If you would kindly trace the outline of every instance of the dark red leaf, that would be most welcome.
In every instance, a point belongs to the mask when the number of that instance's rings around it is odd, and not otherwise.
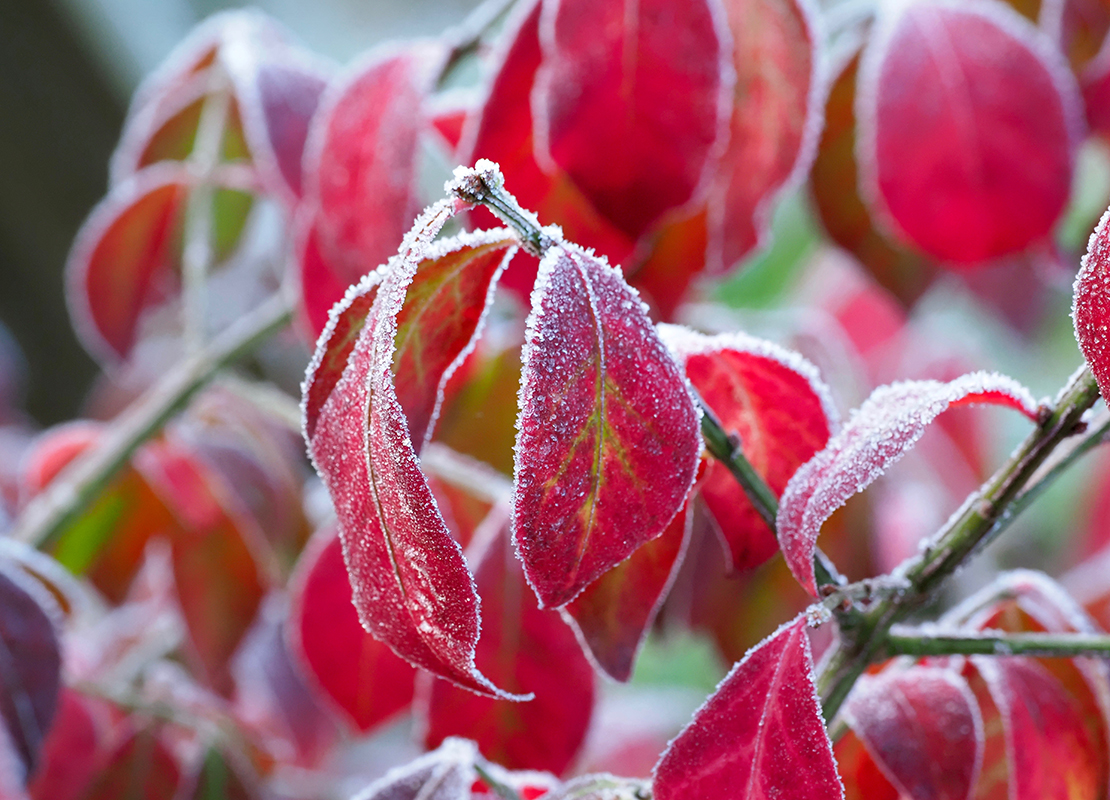
[[[459,547],[444,524],[420,467],[394,383],[392,369],[398,324],[407,289],[438,231],[451,215],[454,203],[442,202],[424,213],[406,238],[399,257],[392,262],[344,372],[320,411],[309,445],[313,460],[330,492],[337,511],[346,562],[354,591],[354,601],[363,626],[407,661],[476,691],[504,696],[473,666],[479,626],[478,597]]]
[[[822,60],[817,50],[821,43],[814,27],[816,8],[801,0],[725,0],[724,5],[733,40],[732,58],[736,76],[727,152],[723,156],[708,204],[711,233],[706,267],[717,272],[730,268],[767,238],[775,199],[804,179],[813,158],[820,125],[824,79],[819,70]]]
[[[93,211],[77,235],[67,263],[68,299],[75,327],[89,350],[108,361],[118,361],[127,357],[136,341],[141,317],[146,309],[164,299],[176,287],[175,246],[191,181],[187,172],[181,165],[159,165],[138,173],[118,185]]]
[[[660,341],[641,302],[616,269],[575,246],[553,245],[541,262],[524,352],[516,451],[513,533],[528,579],[543,606],[561,607],[644,543],[659,535],[682,505],[694,479],[701,446],[697,415],[679,367]]]
[[[63,688],[59,696],[58,708],[44,743],[39,767],[32,774],[28,783],[28,793],[33,800],[81,800],[93,776],[101,756],[104,734],[86,697],[71,689]]]
[[[812,596],[816,596],[813,568],[813,558],[818,534],[824,521],[851,497],[866,488],[915,444],[935,418],[950,407],[978,404],[1001,405],[1020,411],[1032,420],[1037,420],[1037,405],[1027,390],[1006,376],[984,373],[971,373],[948,383],[933,381],[908,381],[878,388],[856,412],[842,430],[830,440],[826,447],[798,470],[783,492],[777,522],[779,542],[791,571]]]
[[[1055,797],[1095,797],[1106,787],[1099,782],[1100,764],[1104,757],[1096,748],[1084,724],[1082,713],[1076,701],[1050,673],[1033,659],[1004,657],[998,658],[973,657],[972,661],[986,682],[992,697],[1001,712],[1004,724],[1008,756],[1010,760],[1010,796],[1014,800]]]
[[[1048,235],[1067,202],[1082,124],[1079,91],[1064,59],[1029,22],[1001,3],[960,6],[940,0],[930,0],[890,11],[873,34],[861,66],[857,112],[860,139],[859,154],[864,197],[878,205],[910,243],[939,259],[964,266],[1019,251]]]
[[[151,730],[142,730],[131,734],[117,745],[101,765],[96,776],[83,800],[166,800],[174,797],[181,780],[180,768],[162,736]]]
[[[596,580],[563,609],[565,620],[575,628],[584,647],[598,667],[615,680],[623,682],[629,680],[639,650],[675,578],[683,559],[688,542],[691,522],[688,513],[688,504],[677,514],[659,537],[643,545],[628,558]]]
[[[228,696],[234,687],[229,662],[256,616],[269,583],[260,530],[234,501],[230,491],[192,454],[169,444],[151,443],[136,456],[136,466],[170,510],[178,524],[169,532],[176,590],[189,635],[189,647],[199,676],[216,690]]]
[[[347,75],[329,88],[314,119],[305,156],[308,195],[319,202],[320,214],[318,219],[320,243],[341,284],[350,284],[389,258],[410,226],[419,208],[415,198],[415,170],[418,134],[423,124],[422,108],[424,93],[421,63],[425,55],[418,51],[406,51],[399,54],[379,54],[351,69]]]
[[[541,164],[558,165],[590,199],[594,207],[635,241],[664,212],[688,202],[701,185],[729,103],[726,93],[732,88],[731,69],[726,64],[729,36],[711,3],[700,0],[676,5],[660,0],[563,0],[543,5],[540,26],[543,59],[534,90],[536,150]]]
[[[679,736],[668,746],[655,770],[652,793],[657,800],[674,800],[697,797],[701,800],[730,800],[740,795],[749,800],[765,800],[786,796],[800,800],[843,798],[844,794],[817,699],[806,617],[800,616],[753,649],[736,665]]]
[[[392,718],[411,703],[416,670],[362,628],[352,601],[352,594],[337,529],[327,528],[318,533],[306,548],[292,585],[292,606],[287,627],[291,650],[304,666],[306,674],[361,732],[367,732]]]
[[[594,703],[594,675],[572,632],[555,611],[539,609],[510,546],[504,509],[496,510],[476,537],[495,535],[475,568],[475,579],[483,601],[482,634],[476,653],[476,664],[495,684],[518,694],[533,693],[534,698],[524,703],[480,696],[437,680],[429,689],[424,745],[432,748],[451,735],[463,735],[473,739],[484,756],[506,768],[544,770],[559,774],[567,770],[586,735]]]
[[[55,715],[60,687],[61,652],[53,620],[43,606],[45,592],[20,573],[5,564],[0,570],[0,704],[0,710],[12,745],[20,757],[25,774],[32,772],[39,760],[43,745]]]
[[[535,159],[531,94],[541,57],[539,37],[540,1],[519,3],[507,25],[499,51],[493,56],[494,72],[487,95],[466,120],[459,149],[461,162],[473,164],[479,158],[487,158],[499,164],[509,186],[522,205],[535,210],[541,219],[558,223],[568,238],[608,257],[613,264],[623,264],[631,254],[635,243],[597,212],[583,193],[574,186],[563,171],[547,164],[550,173],[541,169]],[[525,301],[529,299],[536,275],[537,260],[521,251],[507,271],[501,284]],[[490,212],[478,207],[472,213],[477,226],[488,228],[499,224]]]
[[[967,800],[977,778],[982,756],[982,723],[977,702],[965,680],[951,670],[934,667],[914,666],[907,669],[888,669],[876,676],[861,676],[843,709],[844,719],[864,742],[886,775],[904,796],[937,800]]]
[[[839,417],[828,389],[813,365],[791,350],[742,334],[727,334],[710,337],[676,326],[660,326],[666,344],[685,367],[686,376],[729,433],[738,434],[745,457],[779,497],[796,470],[827,443],[829,436],[838,428]],[[698,489],[718,525],[732,570],[741,571],[760,565],[780,549],[774,534],[725,465],[713,459]]]
[[[1110,338],[1107,334],[1107,326],[1110,322],[1110,210],[1103,216],[1090,238],[1086,254],[1082,260],[1082,265],[1075,282],[1073,312],[1076,338],[1086,361],[1098,384],[1100,392],[1104,398],[1110,395]]]

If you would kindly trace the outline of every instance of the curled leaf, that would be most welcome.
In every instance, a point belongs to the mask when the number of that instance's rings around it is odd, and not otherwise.
[[[949,383],[933,381],[910,381],[879,387],[823,449],[794,474],[782,495],[777,521],[779,542],[791,571],[811,596],[816,596],[813,560],[817,537],[825,520],[851,497],[866,488],[915,444],[935,418],[950,407],[977,404],[1000,405],[1020,411],[1033,421],[1037,420],[1037,405],[1028,391],[1014,380],[1002,375],[978,372],[965,375]]]

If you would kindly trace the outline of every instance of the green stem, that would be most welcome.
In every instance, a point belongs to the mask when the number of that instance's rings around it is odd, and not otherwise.
[[[183,361],[136,401],[105,430],[97,446],[85,452],[70,464],[38,495],[25,507],[7,534],[12,538],[40,548],[49,545],[89,507],[142,443],[152,436],[222,369],[250,352],[288,324],[292,318],[293,300],[284,293],[280,293],[258,307],[210,343],[205,349]]]
[[[1054,410],[1044,414],[1036,427],[1006,462],[964,505],[921,552],[898,571],[905,580],[905,590],[878,602],[863,613],[859,625],[841,635],[824,661],[817,681],[826,721],[833,718],[860,674],[873,662],[884,656],[889,629],[929,600],[949,575],[1008,526],[1014,514],[1018,498],[1027,490],[1036,491],[1034,478],[1045,476],[1040,471],[1060,442],[1084,430],[1083,416],[1099,397],[1097,385],[1089,369],[1083,368],[1074,375],[1059,397]]]
[[[1012,633],[988,630],[966,634],[937,632],[927,628],[923,630],[895,626],[886,636],[886,649],[889,656],[902,655],[924,656],[955,655],[1031,656],[1055,658],[1072,658],[1080,656],[1110,656],[1110,635],[1077,633]]]

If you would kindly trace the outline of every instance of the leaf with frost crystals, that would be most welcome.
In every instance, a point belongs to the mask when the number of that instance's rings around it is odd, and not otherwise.
[[[996,374],[978,372],[965,375],[949,383],[933,381],[910,381],[879,387],[853,415],[847,424],[822,450],[795,473],[782,495],[777,521],[778,538],[788,565],[803,587],[816,597],[813,559],[818,535],[823,522],[852,496],[866,488],[913,446],[936,417],[950,407],[985,403],[1013,408],[1035,421],[1037,417],[1037,405],[1027,390],[1011,378]]]
[[[696,797],[700,800],[732,800],[737,797],[754,800],[788,797],[798,800],[834,800],[845,797],[817,697],[806,619],[803,613],[751,650],[732,670],[681,733],[669,745],[654,770],[653,793],[656,800],[677,800]]]
[[[663,325],[659,329],[664,341],[684,366],[687,377],[728,433],[738,435],[744,455],[778,498],[796,470],[826,444],[840,421],[829,391],[813,365],[791,350],[740,333],[706,336],[679,326]],[[779,550],[775,536],[725,464],[712,460],[698,489],[720,530],[732,571],[742,571],[762,564]]]
[[[907,669],[889,669],[876,676],[861,676],[844,706],[843,717],[866,745],[882,771],[905,797],[939,800],[967,800],[977,778],[982,757],[983,733],[978,704],[966,681],[958,674],[945,668],[914,666]]]
[[[695,477],[701,446],[698,416],[680,368],[660,340],[639,298],[613,266],[572,244],[554,244],[542,259],[528,323],[520,393],[513,504],[513,534],[529,582],[544,606],[561,607],[644,543],[660,535],[683,504]]]
[[[507,696],[478,672],[473,659],[479,632],[479,600],[461,551],[445,525],[419,464],[406,415],[399,399],[393,371],[399,331],[409,289],[420,266],[430,257],[446,257],[467,246],[457,241],[433,246],[431,242],[458,205],[444,200],[426,210],[402,244],[400,255],[391,261],[342,374],[320,408],[309,441],[310,452],[336,506],[346,561],[362,625],[407,661],[480,693]],[[327,330],[320,340],[326,345],[332,338]],[[317,361],[309,371],[309,384]],[[464,341],[456,354],[467,349]],[[482,295],[483,308],[489,292]]]
[[[1095,377],[1103,398],[1110,396],[1110,303],[1110,211],[1106,211],[1091,236],[1074,287],[1073,315],[1076,337],[1085,359]]]

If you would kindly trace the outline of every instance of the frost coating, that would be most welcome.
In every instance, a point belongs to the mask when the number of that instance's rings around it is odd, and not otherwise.
[[[903,796],[914,798],[937,797],[965,798],[970,796],[981,769],[984,743],[983,724],[977,700],[963,677],[950,669],[914,665],[906,669],[890,668],[876,676],[862,675],[842,709],[843,719],[860,738],[874,757],[880,769]]]
[[[757,800],[786,797],[802,800],[831,800],[845,796],[821,713],[815,682],[805,614],[801,614],[754,647],[730,671],[684,729],[666,748],[653,773],[653,793],[656,800],[676,800],[695,797],[701,800],[731,800],[737,796]]]
[[[949,383],[933,381],[910,381],[879,387],[852,416],[845,426],[822,451],[801,467],[791,479],[782,496],[777,521],[778,537],[788,565],[803,587],[816,597],[813,560],[817,537],[823,522],[852,496],[866,488],[915,444],[935,417],[952,406],[986,403],[1014,408],[1033,420],[1037,419],[1037,405],[1027,390],[1011,378],[997,374],[979,372],[965,375]]]
[[[1102,398],[1110,397],[1110,209],[1102,217],[1090,237],[1086,253],[1082,258],[1080,270],[1075,280],[1072,313],[1076,338],[1085,359],[1096,379]]]
[[[776,497],[780,496],[794,472],[824,446],[840,420],[828,390],[815,367],[796,353],[766,341],[738,333],[706,336],[678,326],[664,325],[659,328],[662,337],[685,368],[686,375],[726,431],[739,437],[742,452]],[[704,477],[699,483],[699,491],[715,521],[733,571],[740,571],[760,565],[780,549],[774,533],[724,463],[710,460]]]
[[[398,257],[391,260],[343,374],[323,404],[309,445],[313,462],[334,499],[344,555],[354,592],[354,602],[363,626],[403,658],[474,691],[506,697],[473,666],[480,625],[478,596],[460,549],[444,523],[420,467],[394,383],[393,363],[399,315],[414,273],[456,205],[453,201],[442,201],[428,208],[405,238]]]
[[[681,371],[656,334],[641,300],[609,263],[571,244],[553,245],[541,261],[524,345],[514,472],[513,535],[528,580],[544,606],[562,607],[610,568],[627,558],[637,547],[659,535],[681,507],[693,483],[701,446],[697,415]]]

